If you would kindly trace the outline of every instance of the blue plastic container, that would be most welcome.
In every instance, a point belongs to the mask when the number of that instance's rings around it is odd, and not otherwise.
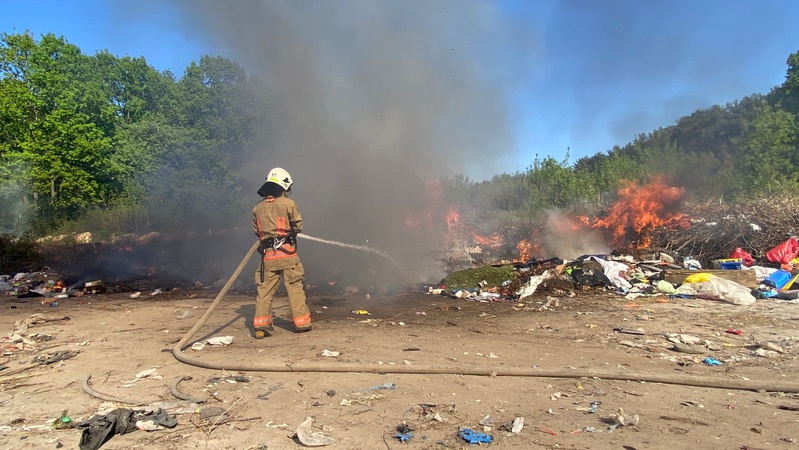
[[[725,270],[740,270],[742,269],[740,260],[735,259],[737,260],[731,261],[729,261],[721,260],[720,264],[720,269]]]
[[[780,289],[786,285],[790,280],[792,276],[791,272],[784,270],[778,270],[770,275],[764,280],[764,284],[775,288]]]

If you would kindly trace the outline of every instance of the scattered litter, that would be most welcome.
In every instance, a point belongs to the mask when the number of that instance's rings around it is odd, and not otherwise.
[[[547,302],[539,308],[539,311],[543,311],[556,308],[560,306],[559,299],[555,298],[556,297],[547,296]]]
[[[774,351],[761,348],[757,348],[754,353],[756,356],[765,357],[774,357],[778,355],[778,353]]]
[[[523,301],[534,293],[540,284],[549,277],[549,270],[545,270],[542,274],[535,276],[531,277],[528,283],[520,288],[516,293],[518,297],[519,301]]]
[[[140,420],[135,423],[137,429],[144,431],[153,431],[157,430],[161,428],[160,425],[151,420],[146,421],[142,421]]]
[[[656,288],[658,292],[664,293],[668,295],[676,294],[677,290],[673,284],[665,280],[659,280],[656,285]]]
[[[409,426],[406,422],[401,422],[396,428],[396,434],[393,436],[401,442],[406,442],[414,437],[411,432],[415,430]]]
[[[178,314],[176,315],[176,319],[184,319],[193,317],[194,314],[189,310],[185,310]]]
[[[82,450],[94,450],[98,449],[116,434],[126,434],[137,430],[141,426],[146,429],[174,428],[178,422],[176,418],[159,409],[155,412],[144,410],[132,410],[125,408],[118,408],[104,415],[96,415],[87,421],[78,425],[82,432],[79,445]]]
[[[52,427],[57,430],[70,429],[75,427],[75,425],[71,418],[68,415],[68,410],[63,410],[61,416],[58,418],[53,420]]]
[[[524,426],[524,417],[516,417],[513,422],[512,425],[511,429],[511,433],[518,434],[521,432]]]
[[[368,390],[392,390],[397,389],[398,386],[395,383],[389,382],[378,385],[373,386]]]
[[[221,336],[219,337],[213,337],[205,341],[206,344],[213,346],[225,346],[230,345],[233,341],[233,336]]]
[[[359,310],[352,310],[351,312],[352,314],[361,315],[370,315],[370,313],[366,310],[361,309]]]
[[[349,286],[346,286],[344,290],[345,295],[352,295],[358,293],[360,289],[356,286],[351,286],[353,285]]]
[[[618,408],[618,413],[611,415],[611,419],[613,420],[613,424],[608,427],[608,432],[610,433],[614,432],[617,427],[622,426],[637,426],[639,422],[639,416],[636,414],[628,414],[624,412],[623,408]]]
[[[641,328],[634,329],[621,327],[620,327],[613,328],[613,332],[614,331],[625,334],[641,335],[645,335],[647,333]]]
[[[157,368],[153,368],[145,370],[138,372],[135,376],[135,378],[138,379],[146,378],[155,376],[157,372]]]
[[[414,429],[410,427],[407,423],[403,421],[396,427],[396,431],[399,433],[407,433],[413,431],[414,431]]]
[[[591,414],[596,413],[598,408],[598,406],[602,403],[599,401],[593,401],[590,403],[590,407],[588,413]]]
[[[726,333],[737,335],[741,335],[742,333],[742,331],[741,330],[733,329],[729,329],[725,331],[727,332]]]
[[[128,296],[132,299],[135,299],[140,297],[142,293],[139,291],[136,292],[129,295],[131,296]]]
[[[715,359],[710,357],[706,357],[706,358],[702,360],[702,363],[709,366],[719,366],[723,364],[721,361]]]
[[[667,334],[667,340],[673,343],[677,343],[680,342],[686,344],[698,344],[704,341],[700,338],[695,336],[684,334]]]
[[[592,433],[598,432],[597,431],[597,429],[593,427],[589,427],[587,426],[582,429],[583,432]]]
[[[678,343],[674,343],[673,349],[678,352],[682,353],[691,354],[702,354],[706,353],[706,349],[702,346],[691,344],[685,344],[677,342]]]
[[[414,437],[412,433],[408,432],[406,433],[397,433],[393,436],[396,438],[401,442],[407,442],[411,440]]]
[[[685,406],[697,407],[698,408],[703,409],[704,407],[702,404],[694,401],[684,401],[686,402],[681,402],[680,405]]]
[[[313,417],[307,417],[296,430],[296,436],[300,443],[306,446],[312,447],[316,447],[330,445],[336,442],[333,438],[326,436],[320,432],[312,432]]]
[[[192,344],[191,349],[197,351],[203,350],[205,346],[206,345],[200,342],[196,342]]]
[[[151,296],[155,296],[163,293],[162,288],[161,290],[160,288],[153,291],[149,294]]]
[[[757,345],[762,349],[779,353],[785,353],[784,349],[778,345],[771,342],[762,342]]]
[[[457,435],[470,444],[477,444],[486,443],[490,444],[493,439],[491,435],[476,432],[469,428],[464,428],[458,431]]]
[[[337,357],[341,354],[340,353],[339,351],[332,351],[325,349],[324,349],[321,354],[321,356],[330,357]]]
[[[233,384],[240,382],[245,383],[251,382],[248,377],[241,375],[233,375],[235,376],[219,377],[212,377],[206,380],[206,384],[211,385],[215,385],[222,381]],[[276,390],[275,388],[271,390]]]
[[[49,365],[58,362],[73,358],[78,354],[78,351],[55,351],[57,352],[41,354],[35,357],[32,362],[37,363],[41,365]]]
[[[642,344],[627,340],[622,340],[618,342],[621,345],[634,348],[646,348],[646,346]]]

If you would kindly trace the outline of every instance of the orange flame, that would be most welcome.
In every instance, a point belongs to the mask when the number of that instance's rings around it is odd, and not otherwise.
[[[629,182],[618,191],[619,198],[608,210],[604,219],[598,219],[592,223],[585,217],[580,218],[582,222],[594,228],[603,228],[609,233],[613,246],[622,246],[631,241],[637,248],[647,248],[651,241],[650,232],[658,227],[684,226],[686,216],[676,210],[683,198],[684,190],[680,188],[668,186],[663,177],[658,177],[648,184],[640,187],[634,182]]]
[[[504,239],[498,234],[490,237],[481,235],[475,232],[473,236],[474,241],[479,244],[485,246],[492,248],[497,248],[503,245]]]
[[[454,206],[450,206],[445,216],[446,223],[449,231],[451,232],[460,222],[460,213]]]
[[[538,250],[538,244],[536,241],[535,243],[525,239],[518,242],[516,247],[519,253],[519,261],[524,262],[528,261],[534,256],[534,252]]]

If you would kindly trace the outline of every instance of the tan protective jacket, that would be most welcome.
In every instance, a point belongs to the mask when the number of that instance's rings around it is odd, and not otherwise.
[[[267,197],[256,205],[253,210],[253,230],[260,240],[287,236],[289,232],[300,233],[302,229],[302,219],[295,202],[284,195],[280,197]],[[286,242],[276,249],[267,246],[264,252],[263,259],[265,269],[271,271],[288,269],[300,262],[297,252],[296,245]]]

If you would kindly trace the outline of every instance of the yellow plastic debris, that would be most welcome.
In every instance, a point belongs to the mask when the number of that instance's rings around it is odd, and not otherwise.
[[[692,274],[685,278],[684,283],[697,283],[706,282],[710,280],[713,276],[713,275],[709,273],[698,273],[696,274]]]

